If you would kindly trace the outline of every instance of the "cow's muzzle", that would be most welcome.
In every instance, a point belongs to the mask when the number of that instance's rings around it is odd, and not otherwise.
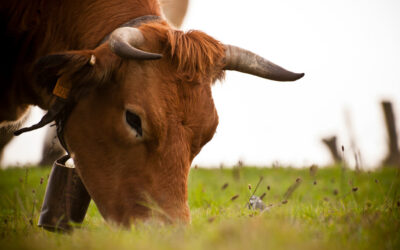
[[[69,168],[65,166],[65,162],[68,160],[69,156],[63,156],[63,157],[54,162],[47,186],[44,200],[42,206],[38,226],[50,231],[67,232],[71,232],[73,229],[72,223],[82,223],[87,211],[91,198],[76,171],[75,168]]]

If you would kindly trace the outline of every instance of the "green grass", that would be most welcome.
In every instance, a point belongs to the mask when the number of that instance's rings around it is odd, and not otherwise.
[[[344,249],[400,249],[400,177],[397,169],[382,169],[371,172],[356,172],[349,170],[342,171],[339,167],[323,168],[313,172],[308,169],[274,168],[257,168],[245,167],[232,169],[192,169],[189,178],[189,201],[193,222],[189,225],[161,226],[152,222],[134,225],[129,231],[105,223],[92,202],[82,227],[71,234],[58,234],[45,231],[36,226],[48,176],[50,169],[33,168],[0,170],[0,249],[158,249]],[[264,202],[269,206],[269,210],[262,212],[249,210],[246,205],[250,195],[248,184],[255,188],[260,176],[264,177],[255,195],[259,196],[265,192]],[[293,193],[288,194],[288,189],[292,186]],[[225,183],[229,183],[225,189],[220,189]],[[238,194],[238,199],[230,199]]]

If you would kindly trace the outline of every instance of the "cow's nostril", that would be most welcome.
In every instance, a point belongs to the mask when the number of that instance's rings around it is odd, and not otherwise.
[[[130,112],[131,111],[126,111],[126,120],[130,127],[134,129],[137,133],[137,136],[142,136],[143,134],[142,128],[141,121],[140,117],[134,113]]]

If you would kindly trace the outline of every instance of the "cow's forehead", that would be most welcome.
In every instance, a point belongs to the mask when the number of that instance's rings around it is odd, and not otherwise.
[[[140,106],[147,112],[151,112],[157,115],[163,110],[164,112],[175,113],[176,116],[186,116],[192,114],[204,107],[203,103],[206,102],[213,104],[211,92],[211,78],[202,82],[192,81],[187,81],[175,78],[173,73],[174,68],[169,66],[168,62],[158,61],[145,63],[129,62],[127,73],[123,78],[121,84],[122,95],[125,105]],[[168,74],[163,73],[168,72]]]

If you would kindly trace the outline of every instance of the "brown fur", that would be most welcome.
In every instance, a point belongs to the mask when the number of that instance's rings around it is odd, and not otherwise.
[[[147,41],[140,49],[164,54],[163,58],[155,61],[142,61],[122,59],[112,53],[107,43],[96,47],[98,42],[107,34],[126,21],[142,15],[160,15],[157,1],[136,0],[126,1],[85,0],[63,1],[28,1],[12,2],[10,8],[0,8],[9,21],[4,37],[15,39],[20,42],[15,59],[12,54],[7,55],[12,63],[13,74],[5,76],[11,81],[6,83],[2,96],[9,95],[8,99],[1,100],[1,105],[8,105],[9,109],[1,110],[0,117],[17,117],[15,110],[26,104],[35,104],[47,109],[54,97],[50,94],[58,77],[73,84],[69,98],[76,103],[65,127],[65,139],[82,180],[103,216],[107,219],[127,226],[132,220],[149,218],[153,215],[165,221],[190,221],[190,215],[187,200],[187,179],[191,162],[201,149],[214,135],[218,122],[218,117],[211,94],[211,83],[223,77],[223,64],[224,48],[221,43],[199,31],[184,32],[172,29],[166,22],[155,22],[139,26]],[[141,117],[143,137],[135,137],[133,129],[124,121],[127,109]],[[88,63],[92,54],[97,58],[94,66]],[[32,81],[32,75],[37,75],[38,82]],[[41,57],[34,69],[32,63]]]
[[[109,33],[123,23],[143,15],[160,15],[160,10],[157,0],[71,0],[67,1],[55,0],[27,0],[15,1],[8,0],[0,2],[0,21],[1,29],[0,37],[2,41],[3,61],[7,62],[5,67],[0,68],[0,122],[6,120],[10,121],[17,120],[28,106],[30,104],[38,105],[42,108],[47,109],[51,103],[52,96],[46,91],[36,85],[33,65],[36,60],[45,55],[70,50],[93,49]]]
[[[211,95],[211,85],[217,78],[222,76],[222,45],[203,33],[194,31],[186,34],[178,31],[171,31],[165,23],[150,25],[144,25],[140,28],[149,42],[142,49],[158,52],[164,52],[164,58],[156,61],[143,61],[125,60],[113,56],[108,47],[101,47],[91,52],[100,60],[107,59],[104,65],[118,65],[108,79],[80,100],[69,120],[66,130],[66,138],[84,182],[102,214],[107,218],[126,225],[131,218],[148,218],[152,210],[147,207],[158,206],[162,213],[157,215],[167,221],[173,220],[188,221],[190,217],[187,202],[187,178],[191,162],[205,144],[212,138],[218,123],[218,118]],[[129,131],[123,121],[126,108],[140,116],[143,123],[144,137],[141,141],[129,135]],[[188,47],[200,49],[201,53],[178,53]],[[95,65],[92,70],[96,71],[102,65]],[[211,40],[216,42],[213,46],[207,47]],[[81,120],[86,121],[83,127]]]
[[[212,72],[216,69],[220,69],[223,67],[221,59],[224,57],[225,53],[223,45],[218,41],[200,31],[193,30],[186,33],[182,31],[172,29],[165,25],[159,23],[145,24],[141,28],[148,41],[157,41],[161,46],[160,50],[176,68],[174,77],[183,81],[194,82],[201,82],[205,80],[204,77],[209,76],[210,72],[218,75],[213,75],[214,78],[222,78],[223,71],[219,70]]]

